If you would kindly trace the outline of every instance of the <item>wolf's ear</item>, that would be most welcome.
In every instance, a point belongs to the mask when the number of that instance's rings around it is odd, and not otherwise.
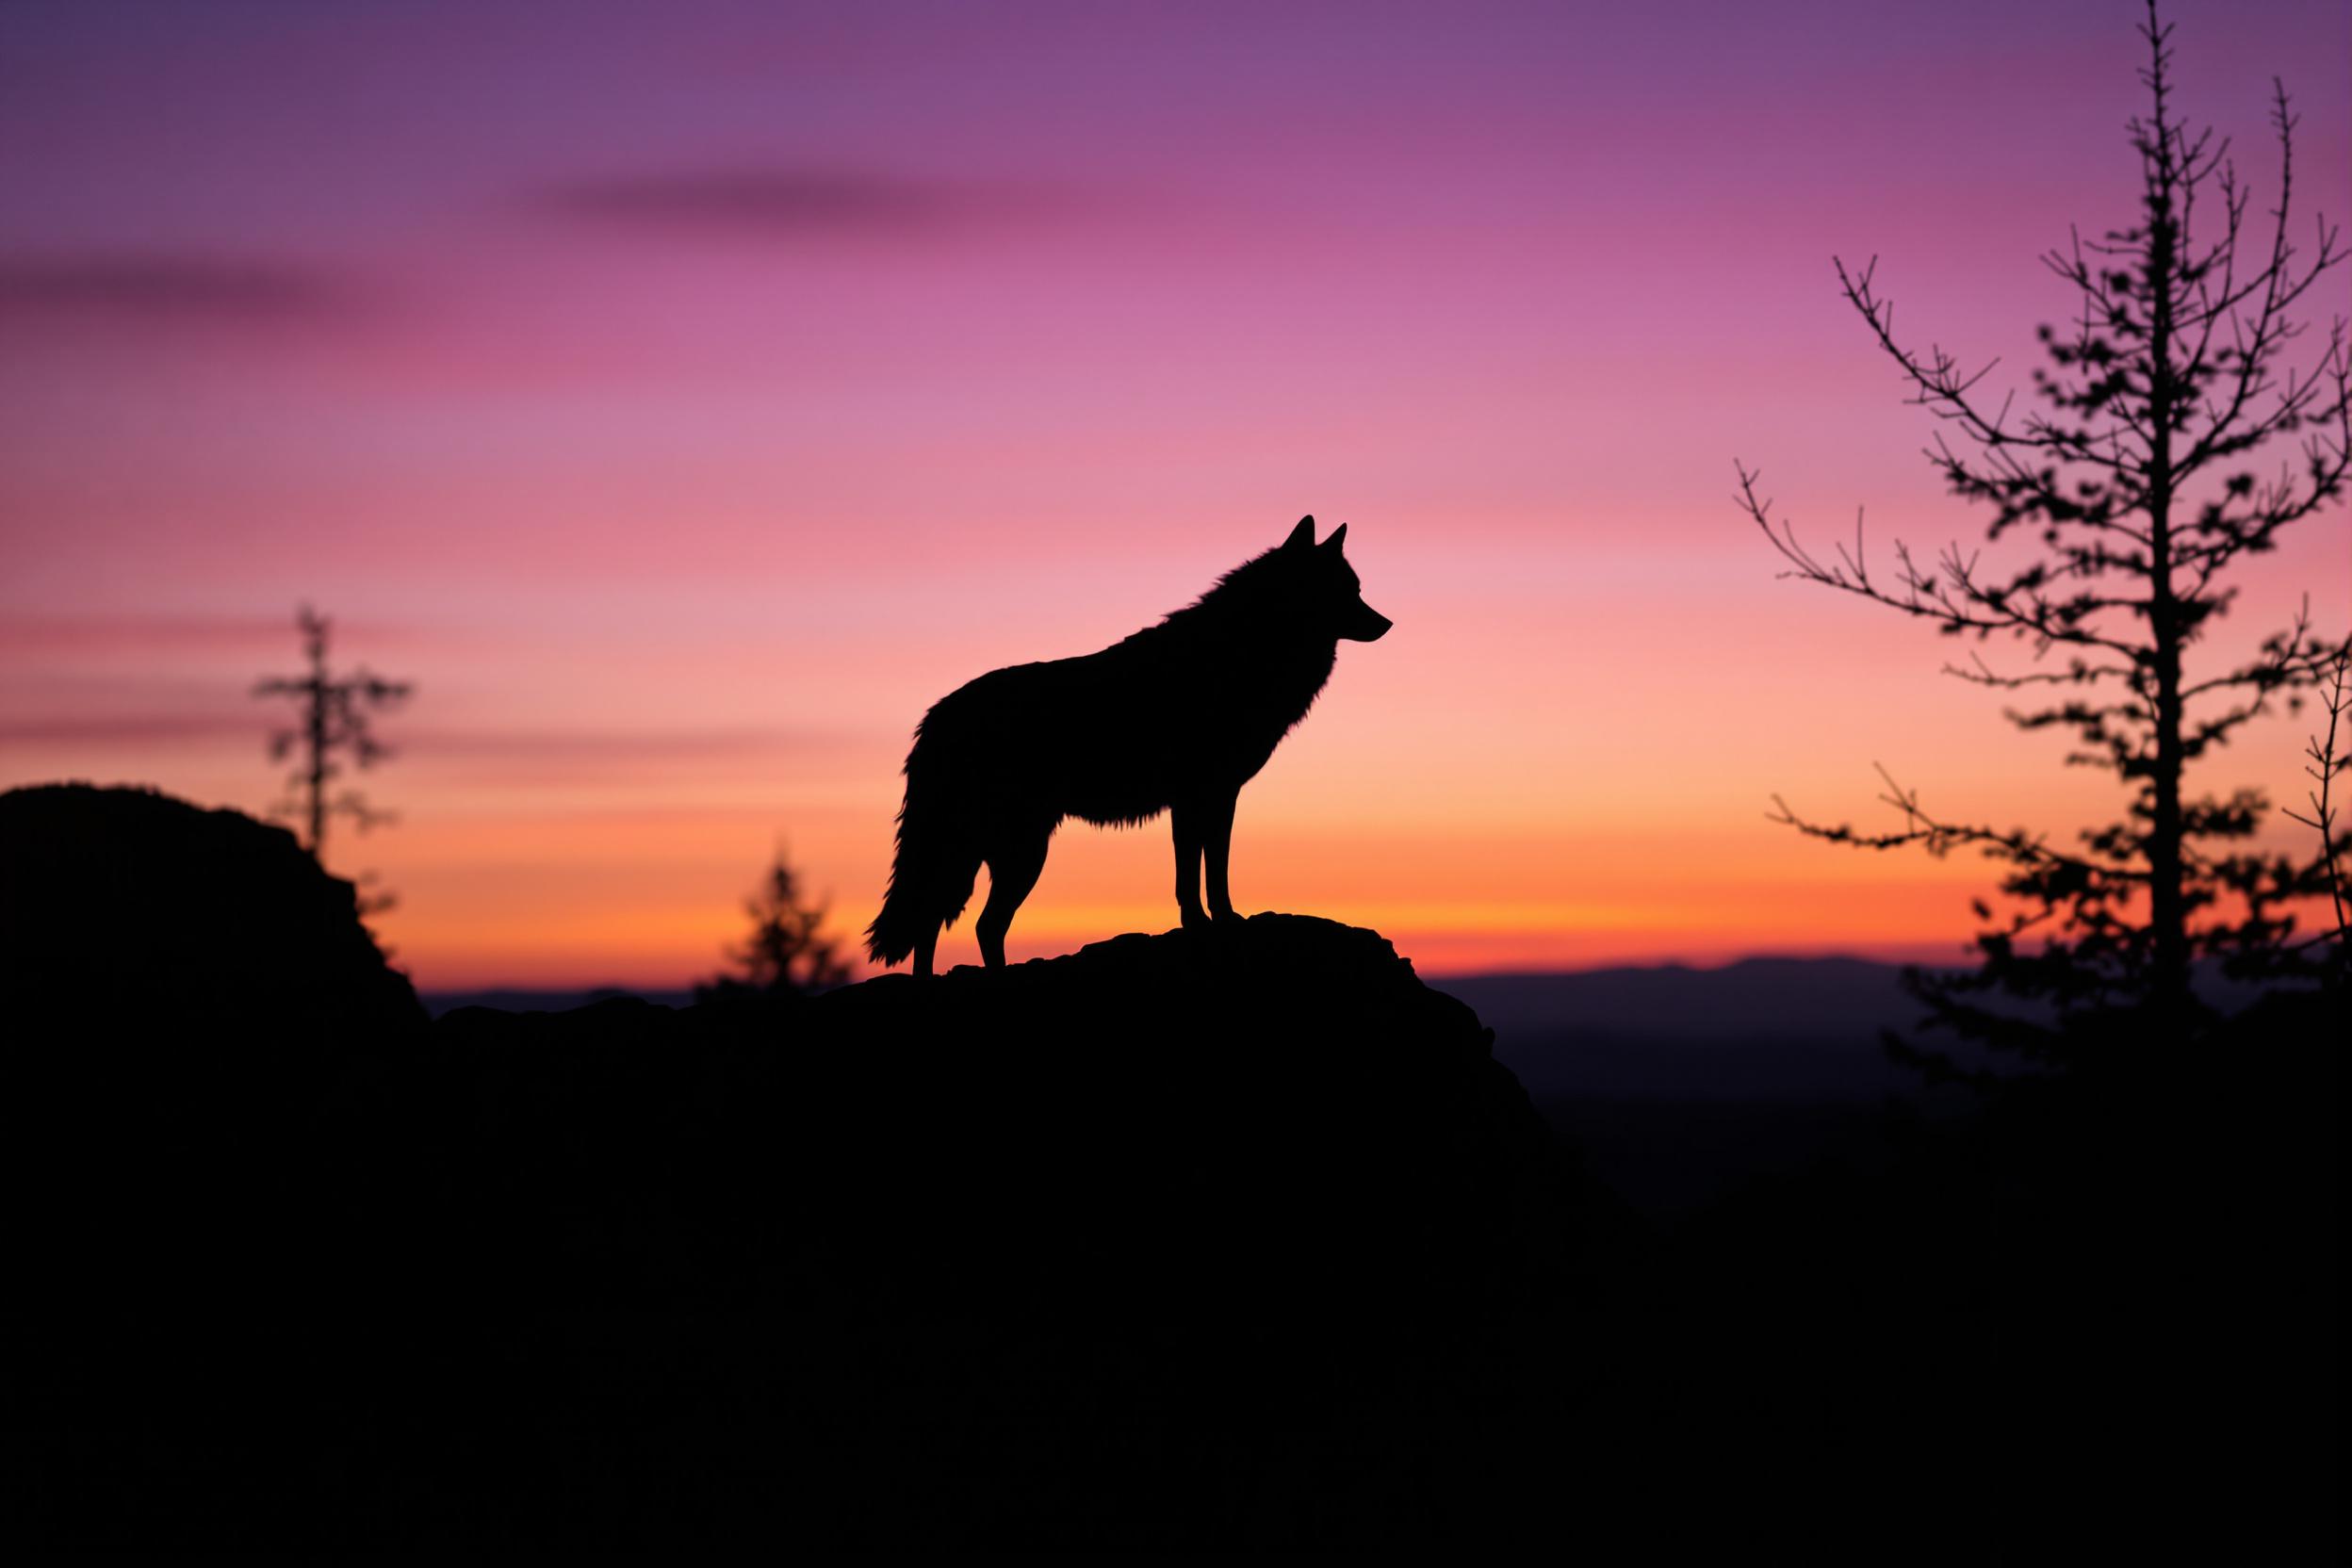
[[[1302,518],[1286,538],[1282,547],[1289,549],[1301,549],[1314,545],[1315,518],[1310,514]]]
[[[1328,538],[1322,541],[1322,547],[1330,549],[1336,553],[1341,549],[1348,525],[1344,523],[1333,530]]]

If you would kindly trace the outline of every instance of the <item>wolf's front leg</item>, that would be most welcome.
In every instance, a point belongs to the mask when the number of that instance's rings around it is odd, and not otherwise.
[[[1206,925],[1209,920],[1201,906],[1200,889],[1203,844],[1203,816],[1198,806],[1178,803],[1170,811],[1176,865],[1176,895],[1183,925],[1189,930]]]
[[[1202,840],[1206,872],[1207,912],[1215,921],[1228,921],[1237,918],[1230,896],[1229,874],[1232,831],[1236,803],[1236,793],[1227,792],[1210,801],[1202,812]]]

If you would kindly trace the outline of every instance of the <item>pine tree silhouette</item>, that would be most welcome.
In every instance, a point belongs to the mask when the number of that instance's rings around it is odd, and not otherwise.
[[[2080,1060],[2097,1048],[2180,1045],[2212,1021],[2191,982],[2199,958],[2244,979],[2312,975],[2327,938],[2297,938],[2295,906],[2328,898],[2336,836],[2310,861],[2247,845],[2272,808],[2259,790],[2188,796],[2184,772],[2261,713],[2322,683],[2348,645],[2312,633],[2309,607],[2244,664],[2197,672],[2186,659],[2233,599],[2232,570],[2343,495],[2352,456],[2352,343],[2338,319],[2322,351],[2298,367],[2288,351],[2305,330],[2295,308],[2346,253],[2324,220],[2306,257],[2290,231],[2295,118],[2283,85],[2275,85],[2272,122],[2280,155],[2277,204],[2250,226],[2251,196],[2211,130],[2189,132],[2172,105],[2172,32],[2150,2],[2144,25],[2150,111],[2128,126],[2142,173],[2134,220],[2043,258],[2079,295],[2077,319],[2037,334],[2051,366],[2032,375],[2033,410],[2021,415],[1939,345],[1917,351],[1898,338],[1871,265],[1836,268],[1844,294],[1923,405],[1945,424],[1928,455],[1953,495],[1992,509],[1987,544],[2030,536],[2040,548],[1999,564],[1956,544],[1927,564],[1898,544],[1892,572],[1873,575],[1860,537],[1825,559],[1804,547],[1740,466],[1738,502],[1802,579],[1886,605],[1967,641],[2018,641],[2060,667],[2001,671],[1977,655],[1946,672],[1988,689],[2047,693],[2044,703],[2005,711],[2020,729],[2070,728],[2080,743],[2066,761],[2110,771],[2130,793],[2123,820],[2081,831],[2078,848],[2061,848],[2041,832],[1944,820],[1881,769],[1902,826],[1881,834],[1804,819],[1775,797],[1776,819],[1829,841],[1868,848],[1975,849],[2004,865],[2005,917],[1980,899],[1977,972],[1910,978],[1936,1024],[2050,1062]],[[2253,454],[2277,440],[2300,448],[2294,459],[2260,473]],[[2032,1007],[1988,1007],[1995,992]]]
[[[760,889],[743,906],[755,924],[750,938],[727,955],[741,972],[697,988],[698,994],[706,998],[729,990],[745,988],[764,992],[798,992],[822,990],[845,984],[853,977],[849,966],[839,957],[840,939],[824,931],[830,902],[803,903],[798,876],[780,845]]]

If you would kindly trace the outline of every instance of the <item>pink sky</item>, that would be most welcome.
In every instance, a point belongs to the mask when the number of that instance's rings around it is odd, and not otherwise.
[[[1793,584],[1728,501],[1736,456],[1819,538],[1852,526],[1932,547],[1980,530],[1918,456],[1931,432],[1836,290],[1829,258],[1876,255],[1904,331],[2022,371],[2066,295],[2036,254],[2132,212],[2136,8],[2101,4],[1512,6],[12,6],[0,65],[0,786],[60,777],[149,782],[204,803],[264,808],[279,792],[251,678],[293,667],[298,601],[338,617],[338,652],[419,685],[381,731],[402,754],[368,781],[400,825],[329,847],[336,870],[376,872],[401,898],[383,927],[421,984],[676,982],[710,971],[778,837],[851,927],[878,901],[906,734],[929,702],[991,666],[1092,650],[1178,606],[1309,511],[1338,524],[1391,636],[1343,649],[1332,687],[1240,804],[1237,900],[1377,925],[1429,972],[1834,950],[1956,955],[1983,863],[1839,855],[1763,820],[1774,791],[1821,816],[1870,818],[1879,760],[1948,812],[2064,831],[2113,814],[2111,783],[2054,767],[2063,739],[2012,733],[1991,696],[1936,675],[1948,646],[1901,618]],[[2177,3],[2182,106],[2233,137],[2261,200],[2277,188],[2263,117],[2274,72],[2297,95],[2299,203],[2352,216],[2352,15],[2341,4],[2230,5]],[[1171,922],[1166,832],[1070,827],[1012,937],[1016,957]],[[2307,593],[2324,627],[2352,619],[2352,529],[2338,508],[2250,573],[2216,656],[2281,624]],[[2204,776],[2294,797],[2301,724],[2253,726]],[[2341,273],[2311,314],[2352,308]]]

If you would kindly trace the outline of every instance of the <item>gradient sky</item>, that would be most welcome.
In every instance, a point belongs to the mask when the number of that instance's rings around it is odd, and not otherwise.
[[[1880,760],[1944,812],[2066,832],[2113,811],[2113,780],[2056,767],[2064,739],[2012,733],[1993,696],[1937,675],[1950,645],[1891,613],[1775,579],[1776,558],[1729,502],[1737,456],[1817,539],[1853,525],[1931,547],[1978,531],[1918,455],[1931,430],[1836,291],[1830,257],[1876,255],[1903,330],[2024,374],[2035,326],[2067,304],[2038,253],[2131,216],[2138,8],[2124,1],[1619,5],[558,5],[12,1],[0,32],[0,786],[63,777],[148,782],[204,803],[263,809],[279,794],[253,677],[294,669],[298,601],[338,618],[338,655],[418,682],[418,698],[380,726],[402,754],[366,781],[400,825],[330,844],[329,864],[398,890],[382,929],[421,985],[676,983],[712,970],[778,837],[853,928],[879,899],[906,733],[930,701],[991,666],[1093,650],[1177,607],[1308,512],[1338,524],[1391,636],[1348,646],[1318,708],[1241,798],[1236,901],[1377,925],[1429,972],[1835,951],[1956,956],[1984,862],[1840,854],[1768,824],[1769,796],[1869,823]],[[2262,202],[2277,190],[2264,114],[2273,73],[2297,95],[2302,208],[2352,216],[2352,7],[2178,2],[2180,104],[2231,137]],[[1122,834],[1067,827],[1012,939],[1016,957],[1172,923],[1165,826]],[[2339,507],[2250,573],[2219,652],[2279,625],[2307,592],[2324,626],[2352,618],[2352,529]],[[2256,725],[2201,779],[2295,790],[2302,724]],[[2312,314],[2352,309],[2339,272]]]

